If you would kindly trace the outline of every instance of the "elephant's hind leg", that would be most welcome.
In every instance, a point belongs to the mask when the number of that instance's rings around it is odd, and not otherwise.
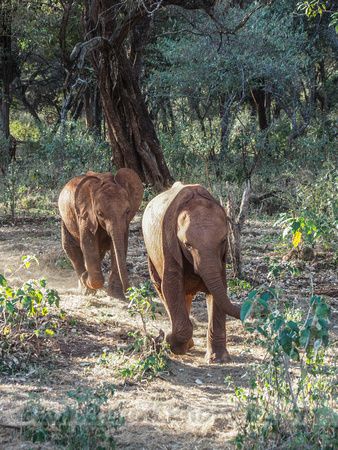
[[[152,280],[156,290],[160,297],[163,302],[165,303],[164,296],[163,298],[162,291],[162,284],[161,279],[152,261],[148,255],[148,264],[150,276]]]

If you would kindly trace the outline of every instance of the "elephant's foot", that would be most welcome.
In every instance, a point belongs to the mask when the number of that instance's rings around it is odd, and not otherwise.
[[[229,361],[231,360],[230,356],[227,350],[223,345],[222,347],[218,347],[208,348],[205,358],[206,362],[210,364],[211,363],[219,363]]]
[[[121,300],[126,301],[126,298],[123,291],[122,286],[120,287],[108,286],[108,295],[111,297]]]
[[[186,342],[179,342],[175,336],[171,333],[167,335],[166,340],[170,345],[170,350],[176,355],[185,355],[188,351],[188,350],[194,346],[194,342],[192,338],[191,338]]]
[[[97,291],[95,289],[91,289],[89,288],[80,281],[82,280],[79,280],[78,287],[79,292],[83,295],[87,296],[88,295],[92,295],[96,293]]]
[[[88,271],[86,271],[81,275],[80,280],[81,284],[85,287],[89,288],[91,290],[96,290],[101,288],[104,284],[104,277],[100,274],[99,273],[95,279],[89,275]]]

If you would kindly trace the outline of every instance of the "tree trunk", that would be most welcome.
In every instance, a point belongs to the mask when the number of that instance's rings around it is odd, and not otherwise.
[[[105,113],[107,130],[112,149],[113,158],[117,169],[125,167],[133,169],[147,185],[154,186],[156,191],[160,191],[169,186],[172,180],[162,154],[153,124],[151,120],[129,61],[125,54],[124,49],[121,48],[116,62],[117,70],[115,86],[110,82],[112,77],[110,61],[103,60],[95,69],[103,107]]]
[[[258,86],[255,88],[251,89],[251,93],[254,101],[256,105],[259,123],[260,130],[262,131],[268,128],[268,123],[266,109],[266,104],[267,94],[265,90],[264,84],[264,80],[262,80],[262,85]]]
[[[98,137],[101,137],[102,131],[102,106],[98,89],[97,85],[93,86],[90,84],[88,84],[85,91],[84,96],[84,106],[85,110],[86,126],[89,131],[94,134]]]
[[[232,261],[234,277],[241,279],[243,275],[243,265],[241,247],[241,234],[249,204],[250,196],[250,184],[249,180],[243,194],[239,213],[236,220],[235,213],[235,209],[232,195],[229,183],[227,181],[227,188],[228,194],[226,210],[228,220],[229,234],[228,238],[229,244],[230,254]],[[222,198],[219,198],[223,207],[224,207]]]
[[[171,177],[160,148],[153,123],[141,92],[142,52],[147,42],[153,18],[157,11],[168,6],[172,5],[191,10],[203,10],[213,18],[212,10],[217,0],[145,0],[141,2],[137,1],[103,0],[84,0],[83,19],[83,27],[86,43],[78,45],[73,51],[69,59],[74,67],[83,65],[84,54],[89,53],[94,69],[98,84],[114,161],[117,169],[124,167],[132,168],[147,185],[153,186],[157,192],[164,190],[174,181]],[[238,29],[244,25],[252,13],[251,13],[235,28]]]
[[[11,0],[4,0],[0,6],[0,53],[1,57],[0,76],[2,88],[1,102],[0,107],[1,105],[0,129],[4,133],[6,140],[10,134],[9,122],[10,102],[10,84],[12,80],[12,66],[11,43],[11,33],[12,7]]]
[[[90,39],[96,36],[103,36],[103,42],[101,46],[93,50],[90,55],[93,65],[99,89],[115,166],[119,169],[125,167],[133,169],[145,184],[153,186],[158,193],[171,185],[173,180],[166,165],[153,124],[140,89],[140,72],[141,68],[140,53],[146,42],[141,45],[141,37],[147,37],[151,21],[148,16],[141,17],[138,22],[133,28],[139,28],[144,33],[132,33],[138,40],[138,46],[131,43],[129,59],[125,48],[121,45],[117,45],[113,39],[115,22],[104,14],[111,2],[99,2],[95,0],[86,0],[83,22],[85,34]]]

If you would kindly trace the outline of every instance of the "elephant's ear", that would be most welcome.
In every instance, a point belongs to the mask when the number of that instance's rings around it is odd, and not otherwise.
[[[183,268],[183,262],[182,251],[178,239],[177,235],[178,229],[178,217],[180,213],[188,202],[194,197],[194,193],[189,187],[181,184],[175,183],[171,189],[178,192],[172,192],[175,196],[171,202],[165,213],[163,220],[163,239],[166,243],[166,245],[172,255],[181,268]]]
[[[94,176],[89,175],[84,177],[77,187],[75,193],[75,209],[78,215],[81,219],[85,220],[87,226],[90,231],[95,235],[98,227],[98,223],[96,217],[93,207],[92,195],[93,191],[102,185],[102,180]]]
[[[216,203],[218,203],[217,202],[213,196],[203,187],[202,186],[198,186],[197,189],[197,193],[208,200],[212,201]]]
[[[143,195],[143,186],[141,180],[137,174],[132,169],[126,168],[122,168],[116,173],[115,178],[115,182],[125,188],[129,194],[131,204],[131,208],[130,219],[134,217],[140,206],[142,201]]]
[[[86,173],[86,176],[92,176],[96,177],[105,183],[110,183],[114,181],[114,175],[110,172],[98,173],[91,171],[90,171]]]

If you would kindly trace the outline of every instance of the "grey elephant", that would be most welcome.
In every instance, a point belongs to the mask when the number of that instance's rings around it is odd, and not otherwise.
[[[104,283],[104,277],[101,270],[101,262],[106,252],[111,249],[111,271],[108,282],[108,295],[121,299],[125,298],[124,293],[129,286],[126,262],[129,224],[139,208],[143,197],[143,188],[141,180],[133,170],[125,168],[119,170],[114,177],[110,172],[104,173],[89,172],[85,175],[76,177],[70,180],[61,191],[58,202],[61,217],[62,243],[65,252],[71,261],[79,279],[80,283],[83,287],[96,290],[102,287]]]
[[[149,271],[157,291],[165,305],[171,320],[172,330],[166,338],[174,355],[184,355],[193,345],[193,326],[189,317],[193,297],[199,291],[205,292],[208,312],[208,327],[206,361],[211,362],[218,362],[230,359],[226,346],[226,314],[240,319],[240,309],[230,302],[227,294],[226,263],[228,243],[228,228],[225,210],[206,189],[199,185],[184,185],[177,181],[171,189],[157,196],[148,204],[143,216],[142,226],[144,238],[148,254]]]

